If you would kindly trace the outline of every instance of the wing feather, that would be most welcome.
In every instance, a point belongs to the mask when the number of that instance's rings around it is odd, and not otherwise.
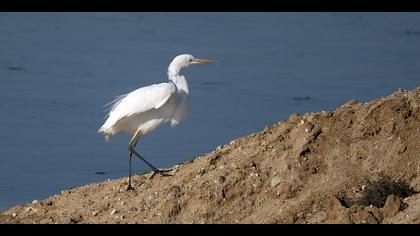
[[[109,108],[108,118],[103,127],[110,127],[120,120],[126,117],[145,112],[152,109],[158,109],[164,105],[171,97],[175,95],[176,91],[176,87],[173,83],[169,82],[170,83],[164,83],[152,85],[140,88],[131,92],[127,94],[119,96],[107,105],[111,106]]]

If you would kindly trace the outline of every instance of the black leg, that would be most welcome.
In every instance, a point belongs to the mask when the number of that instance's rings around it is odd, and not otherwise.
[[[132,152],[129,151],[129,175],[128,186],[126,191],[129,191],[134,190],[134,189],[131,184],[131,166]]]
[[[144,158],[133,149],[132,152],[140,159],[144,162],[152,169],[153,169],[154,173],[151,178],[155,176],[154,175],[158,173],[159,174],[163,176],[172,176],[171,174],[165,173],[170,171],[172,170],[160,170],[155,167],[151,164]]]
[[[131,184],[131,163],[132,157],[133,151],[132,153],[133,148],[133,144],[135,146],[137,143],[140,136],[140,134],[137,130],[132,137],[130,141],[128,146],[129,164],[129,177],[127,191],[134,190],[134,189]]]
[[[134,150],[134,148],[136,145],[141,135],[139,131],[136,131],[130,141],[128,146],[129,160],[129,177],[127,191],[131,190],[135,190],[134,189],[131,184],[131,162],[132,154],[134,154],[140,159],[148,165],[154,172],[151,178],[153,178],[157,173],[163,176],[172,176],[172,174],[165,173],[170,171],[172,170],[160,170],[155,167],[151,164],[144,158],[138,153]]]

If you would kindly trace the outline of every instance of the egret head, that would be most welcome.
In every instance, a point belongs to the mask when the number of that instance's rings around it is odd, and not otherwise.
[[[196,58],[193,56],[189,54],[183,54],[176,56],[170,64],[168,70],[171,74],[178,74],[182,68],[187,67],[192,64],[215,63],[213,62],[215,61],[208,59],[204,59]]]

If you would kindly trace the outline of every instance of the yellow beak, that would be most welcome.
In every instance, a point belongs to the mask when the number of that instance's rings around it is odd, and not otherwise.
[[[206,59],[195,58],[191,63],[194,64],[210,63],[215,63],[215,62],[214,60]]]

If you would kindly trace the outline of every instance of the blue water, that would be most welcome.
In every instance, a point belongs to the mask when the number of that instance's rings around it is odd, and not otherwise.
[[[136,148],[150,161],[162,169],[208,152],[233,139],[262,129],[288,117],[293,112],[303,113],[330,110],[353,98],[363,102],[391,93],[399,88],[412,89],[420,85],[420,14],[416,13],[151,13],[0,13],[0,210],[37,199],[42,199],[68,188],[119,177],[127,176],[127,144],[129,137],[121,134],[108,143],[96,132],[102,123],[105,115],[103,106],[117,95],[125,93],[142,86],[166,81],[166,69],[173,56],[184,53],[190,53],[197,57],[216,59],[218,64],[192,66],[183,71],[189,80],[192,97],[191,111],[187,120],[175,128],[163,127],[142,139]],[[150,170],[141,161],[134,160],[134,169],[136,173]]]

